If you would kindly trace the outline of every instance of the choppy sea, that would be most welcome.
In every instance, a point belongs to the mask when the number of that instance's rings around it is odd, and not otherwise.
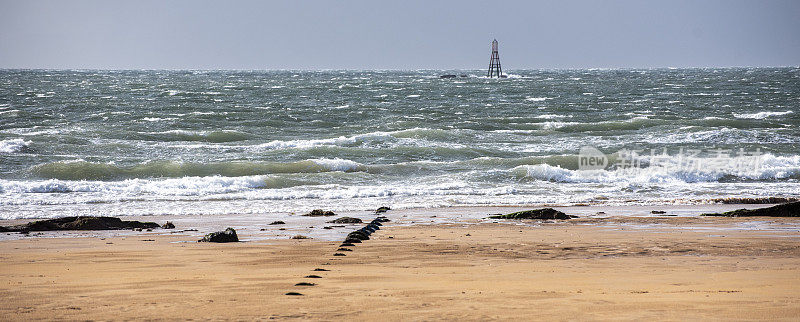
[[[105,71],[83,70],[0,70],[0,219],[43,218],[71,215],[209,215],[303,212],[316,208],[352,211],[373,209],[384,205],[396,208],[503,205],[648,204],[684,204],[716,202],[725,198],[800,197],[800,67],[779,68],[561,70],[514,70],[504,79],[487,79],[482,71]],[[582,160],[588,150],[603,163],[586,168]],[[440,79],[441,74],[457,74],[456,78]]]

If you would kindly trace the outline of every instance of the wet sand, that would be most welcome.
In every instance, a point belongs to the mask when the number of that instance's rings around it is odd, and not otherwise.
[[[262,319],[475,320],[520,318],[537,320],[594,319],[746,319],[797,320],[800,310],[800,218],[611,217],[572,220],[567,222],[511,221],[403,226],[392,221],[370,239],[349,249],[345,256],[333,256],[340,243],[321,240],[263,240],[226,244],[194,243],[195,236],[176,234],[98,238],[28,238],[1,242],[0,320],[61,319],[170,319]],[[316,286],[294,286],[303,281]],[[286,292],[297,292],[304,295],[290,296]],[[304,278],[313,273],[321,278]]]

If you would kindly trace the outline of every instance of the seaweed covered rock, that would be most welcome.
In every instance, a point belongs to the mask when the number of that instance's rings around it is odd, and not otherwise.
[[[11,231],[47,231],[70,230],[116,230],[139,229],[149,229],[161,227],[156,223],[152,222],[124,221],[118,218],[113,217],[75,216],[77,217],[67,217],[29,222],[27,224],[5,227],[0,230]]]
[[[163,229],[174,229],[175,227],[175,225],[171,222],[167,221],[169,222],[167,222],[163,225],[162,226]]]
[[[229,227],[224,231],[210,233],[206,235],[201,239],[197,242],[214,242],[219,243],[234,242],[238,242],[239,240],[235,230]]]
[[[303,216],[317,217],[322,216],[335,216],[336,214],[332,211],[324,211],[321,209],[315,209],[310,212],[306,214],[302,215]]]
[[[529,210],[512,213],[504,215],[496,215],[490,216],[487,218],[496,219],[541,219],[545,220],[556,219],[564,220],[573,218],[577,218],[577,216],[573,216],[567,215],[560,211],[550,208],[543,208],[541,209]]]
[[[704,216],[740,217],[754,217],[758,216],[771,217],[800,217],[800,202],[791,202],[765,208],[751,209],[742,209],[721,213],[702,214]]]
[[[377,209],[375,213],[377,214],[384,213],[392,209],[388,208],[390,207],[382,206]]]
[[[362,223],[362,220],[358,218],[348,217],[342,217],[331,221],[328,221],[328,223],[341,224],[351,224]]]

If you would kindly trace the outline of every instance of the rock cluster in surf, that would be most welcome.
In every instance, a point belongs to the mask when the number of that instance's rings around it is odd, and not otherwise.
[[[306,214],[302,215],[303,216],[315,217],[324,216],[335,216],[336,214],[332,211],[325,211],[321,209],[315,209],[310,212]]]
[[[752,209],[742,209],[721,213],[716,213],[704,214],[701,216],[711,216],[734,217],[754,217],[758,216],[773,217],[800,217],[800,202],[791,202],[787,203],[781,204],[772,207]]]
[[[563,220],[567,220],[573,218],[577,218],[577,216],[567,215],[560,211],[550,208],[543,208],[541,209],[529,210],[512,213],[504,215],[494,215],[487,217],[493,219],[532,219],[551,220],[556,219]]]
[[[35,221],[20,225],[5,227],[0,227],[0,231],[28,232],[33,231],[51,231],[74,230],[117,230],[140,229],[147,229],[160,228],[161,226],[153,222],[124,221],[119,218],[113,217],[76,216]]]

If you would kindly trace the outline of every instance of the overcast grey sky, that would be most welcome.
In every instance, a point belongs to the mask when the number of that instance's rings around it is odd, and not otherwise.
[[[0,0],[0,68],[193,69],[482,69],[488,66],[490,41],[496,37],[500,44],[500,57],[505,69],[539,68],[690,67],[723,66],[800,66],[800,1],[505,1],[74,1]]]

